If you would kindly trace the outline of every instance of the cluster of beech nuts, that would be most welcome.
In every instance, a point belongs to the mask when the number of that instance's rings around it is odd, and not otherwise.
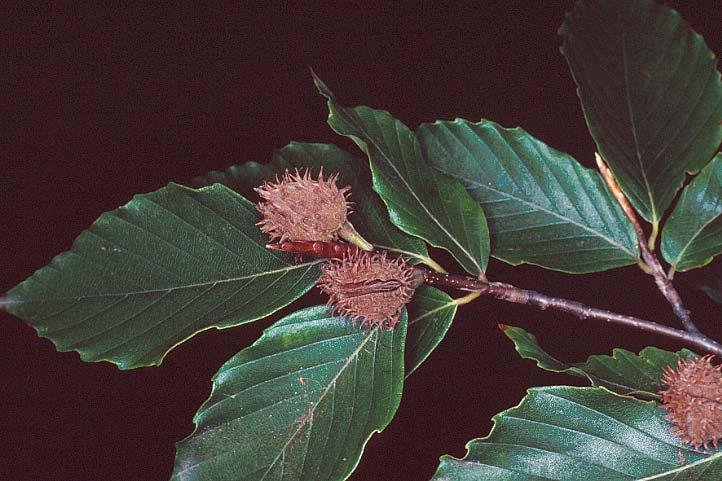
[[[338,242],[340,237],[352,238],[366,250],[356,249],[339,259],[331,259],[323,265],[318,287],[329,296],[329,304],[333,306],[336,312],[364,326],[392,329],[397,325],[402,307],[408,303],[419,282],[413,268],[403,258],[391,258],[385,253],[367,252],[373,248],[359,236],[348,221],[350,187],[346,186],[340,189],[335,185],[339,175],[332,175],[325,181],[322,170],[316,179],[312,178],[309,169],[302,174],[298,170],[294,173],[285,172],[282,179],[266,183],[255,190],[262,199],[257,208],[264,217],[259,223],[260,229],[274,240],[311,243]]]
[[[331,259],[324,264],[318,286],[329,298],[329,302],[337,313],[359,323],[363,327],[378,327],[393,329],[398,323],[401,310],[410,300],[416,287],[422,282],[417,272],[402,258],[391,258],[384,252],[370,252],[374,248],[362,239],[348,221],[350,187],[336,188],[337,174],[325,180],[321,171],[315,180],[307,169],[302,175],[297,169],[293,174],[286,171],[282,179],[267,183],[256,189],[262,200],[257,207],[264,217],[259,223],[260,229],[274,240],[299,244],[308,243],[312,252],[321,244],[338,242],[340,237],[350,240],[359,248],[348,249],[340,259]],[[669,387],[661,392],[663,408],[667,410],[667,419],[674,425],[673,433],[686,443],[697,448],[717,448],[722,434],[722,366],[713,366],[710,355],[697,359],[682,359],[675,368],[667,367],[662,381]]]

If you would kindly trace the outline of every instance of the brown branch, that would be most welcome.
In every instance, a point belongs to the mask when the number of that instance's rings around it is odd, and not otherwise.
[[[657,287],[670,304],[674,313],[680,320],[685,330],[691,333],[702,335],[691,319],[689,310],[685,307],[679,294],[658,259],[649,246],[644,232],[634,210],[619,186],[611,171],[599,154],[595,152],[595,158],[601,174],[610,190],[631,222],[637,234],[642,259],[645,264],[643,270],[654,277]]]
[[[553,297],[534,291],[519,288],[512,285],[496,282],[487,282],[471,277],[439,273],[420,267],[415,267],[424,278],[425,283],[438,286],[449,287],[464,291],[477,292],[482,295],[492,297],[509,302],[534,306],[544,310],[550,308],[571,314],[583,319],[594,319],[628,327],[674,339],[702,349],[707,352],[722,356],[722,345],[698,332],[687,332],[650,321],[616,313],[607,310],[590,307],[575,301]]]
[[[655,255],[646,248],[645,242],[640,242],[642,257],[645,263],[651,268],[651,272],[660,291],[670,304],[674,313],[681,321],[686,331],[697,334],[702,334],[690,318],[690,312],[684,305],[680,296]]]

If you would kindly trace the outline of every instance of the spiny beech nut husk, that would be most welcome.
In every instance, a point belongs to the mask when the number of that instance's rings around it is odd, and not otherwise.
[[[676,436],[682,438],[683,442],[698,448],[709,449],[711,445],[717,448],[722,435],[722,366],[714,366],[711,361],[713,356],[709,355],[698,359],[680,359],[676,368],[667,367],[664,372],[663,382],[669,387],[660,392],[663,398],[662,407],[668,411],[666,417],[674,426],[673,431]]]
[[[349,204],[346,199],[350,192],[350,186],[339,189],[336,185],[338,174],[331,176],[324,181],[322,168],[316,180],[311,179],[310,169],[302,174],[297,170],[292,175],[287,169],[280,181],[277,177],[275,182],[267,182],[255,189],[263,201],[256,207],[264,217],[258,224],[262,232],[268,234],[272,240],[276,239],[294,241],[331,241],[337,239],[339,230],[346,221],[349,210]]]
[[[402,307],[409,302],[419,282],[414,270],[406,261],[400,258],[392,259],[387,257],[386,253],[370,253],[361,251],[340,260],[333,260],[324,265],[318,285],[323,292],[329,295],[329,304],[334,306],[337,313],[360,322],[362,327],[383,327],[391,330],[397,325]]]

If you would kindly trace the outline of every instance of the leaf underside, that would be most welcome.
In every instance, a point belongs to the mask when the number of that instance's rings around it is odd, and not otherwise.
[[[346,479],[356,466],[366,443],[373,432],[383,430],[392,419],[400,401],[403,383],[403,354],[407,320],[405,310],[395,330],[363,329],[353,326],[348,319],[334,316],[326,306],[317,306],[294,313],[271,326],[258,341],[226,362],[214,376],[212,394],[195,415],[196,431],[178,444],[173,480],[206,479],[217,481],[297,481],[338,481]]]
[[[714,55],[705,44],[704,39],[687,25],[676,11],[648,0],[581,0],[569,14],[559,31],[564,39],[562,48],[576,83],[587,124],[600,152],[609,165],[624,192],[638,212],[648,221],[657,224],[682,184],[685,172],[696,172],[710,160],[722,140],[722,84]]]
[[[42,336],[50,339],[60,351],[76,350],[85,361],[108,360],[123,369],[159,364],[170,349],[201,331],[212,327],[226,328],[264,317],[287,305],[311,288],[319,276],[318,259],[293,265],[290,256],[265,249],[266,240],[255,225],[258,219],[254,205],[221,184],[198,190],[171,184],[155,192],[136,196],[126,205],[102,215],[76,239],[71,250],[58,256],[8,293],[6,309],[27,322]]]
[[[717,154],[714,158],[692,181],[682,192],[681,196],[663,229],[661,244],[661,251],[665,259],[678,271],[685,271],[703,266],[711,262],[714,256],[722,253],[722,154]]]
[[[395,119],[387,112],[364,107],[348,108],[338,105],[332,92],[315,76],[316,85],[328,101],[329,113],[328,123],[334,131],[352,139],[368,156],[371,168],[374,190],[379,193],[386,205],[392,222],[403,231],[421,238],[433,246],[445,249],[470,273],[477,275],[486,269],[489,251],[489,235],[483,212],[477,203],[473,201],[458,182],[434,171],[421,155],[418,141],[415,135],[406,125]]]
[[[583,167],[570,156],[550,148],[520,128],[506,129],[491,121],[474,123],[458,119],[420,125],[418,134],[425,157],[440,171],[462,182],[473,199],[480,203],[486,215],[491,237],[491,256],[512,264],[528,263],[571,273],[595,272],[636,263],[638,255],[635,233],[630,223],[604,184],[599,173]]]
[[[603,388],[576,388],[564,386],[531,388],[519,405],[495,416],[493,429],[487,437],[473,440],[467,444],[467,454],[462,460],[444,455],[432,481],[592,481],[643,481],[708,481],[722,479],[722,452],[718,451],[705,454],[686,445],[672,435],[663,410],[657,408],[654,402],[642,401],[612,393]]]
[[[676,367],[680,359],[695,358],[694,352],[684,349],[675,353],[652,347],[645,347],[638,355],[623,349],[614,349],[612,356],[602,355],[592,355],[584,363],[564,363],[551,356],[540,347],[535,336],[520,328],[509,326],[504,329],[504,334],[514,342],[516,350],[522,358],[536,361],[538,368],[554,372],[561,372],[588,379],[593,386],[601,386],[619,394],[630,395],[645,399],[660,399],[659,393],[663,388],[662,377],[666,367]]]

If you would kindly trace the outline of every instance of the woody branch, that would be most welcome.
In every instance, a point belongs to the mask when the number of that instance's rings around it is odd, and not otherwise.
[[[644,263],[643,270],[654,277],[657,287],[670,304],[674,313],[680,320],[686,331],[699,335],[703,335],[691,319],[689,310],[685,307],[679,294],[675,288],[656,255],[652,252],[640,223],[633,208],[619,186],[610,170],[599,154],[595,152],[595,158],[600,172],[611,192],[631,222],[637,235],[642,259]]]

